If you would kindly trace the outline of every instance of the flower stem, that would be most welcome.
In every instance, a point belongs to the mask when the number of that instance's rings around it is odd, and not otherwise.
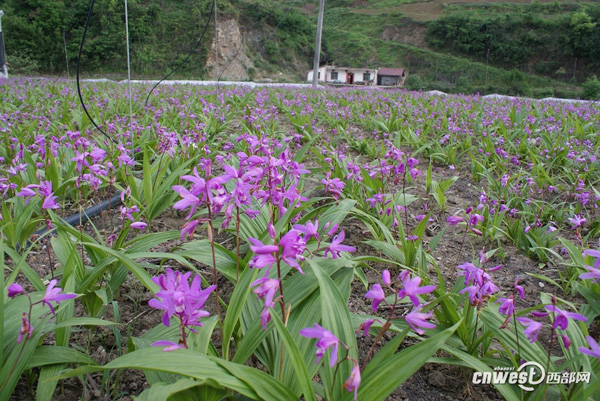
[[[240,207],[236,206],[236,282],[240,281],[239,280],[239,270],[240,248],[240,239],[239,235],[240,229],[240,217],[239,208]]]

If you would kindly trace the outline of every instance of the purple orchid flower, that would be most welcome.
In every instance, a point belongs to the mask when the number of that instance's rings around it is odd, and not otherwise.
[[[600,347],[596,341],[590,336],[586,336],[586,339],[588,344],[590,348],[588,349],[589,348],[582,347],[578,348],[579,351],[585,354],[593,357],[598,358],[598,359],[600,363]]]
[[[526,327],[524,331],[525,336],[529,339],[531,343],[534,343],[537,339],[542,327],[541,323],[534,321],[528,318],[518,317],[517,319],[522,325]]]
[[[345,233],[342,229],[338,235],[334,236],[329,247],[325,251],[325,256],[326,258],[328,253],[332,253],[331,254],[332,259],[336,259],[336,258],[341,256],[341,252],[355,252],[356,248],[346,245],[340,244],[345,238]]]
[[[59,287],[55,287],[58,281],[54,279],[50,281],[46,290],[45,296],[42,300],[42,305],[48,305],[54,315],[55,313],[54,308],[50,302],[54,301],[58,304],[61,301],[77,297],[77,294],[71,293],[61,293],[62,289]]]
[[[374,283],[376,284],[373,284],[372,289],[370,290],[365,294],[365,298],[368,298],[373,299],[372,305],[372,309],[375,313],[376,312],[380,303],[385,301],[385,294],[383,291],[382,287],[378,283]]]
[[[430,311],[427,313],[423,313],[419,311],[423,308],[423,304],[413,310],[404,317],[408,325],[418,334],[423,335],[425,331],[424,329],[435,328],[436,325],[427,321],[427,319],[430,319],[434,311]]]
[[[357,392],[359,387],[361,383],[361,374],[359,366],[357,362],[350,358],[349,358],[354,364],[352,369],[350,375],[342,387],[349,392],[354,392],[354,400],[357,401]]]
[[[338,338],[334,334],[315,323],[314,327],[301,329],[299,333],[302,337],[313,338],[318,338],[319,340],[316,344],[317,349],[316,353],[317,359],[316,364],[320,361],[327,349],[332,348],[332,351],[330,359],[330,367],[333,367],[337,363],[338,346],[340,342]]]
[[[422,280],[421,277],[417,276],[411,279],[410,275],[407,271],[408,274],[400,274],[401,280],[403,284],[403,288],[399,291],[398,296],[400,299],[408,296],[412,302],[415,307],[418,307],[421,303],[417,295],[430,293],[434,291],[436,287],[434,285],[430,285],[419,287]]]

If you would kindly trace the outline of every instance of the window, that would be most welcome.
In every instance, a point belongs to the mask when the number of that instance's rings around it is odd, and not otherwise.
[[[322,78],[321,77],[321,75],[319,71],[318,73],[318,79]]]
[[[332,71],[331,74],[331,79],[334,80],[338,80],[338,72],[336,71]]]
[[[371,73],[368,72],[364,73],[363,78],[364,81],[370,81],[371,79],[370,74]]]

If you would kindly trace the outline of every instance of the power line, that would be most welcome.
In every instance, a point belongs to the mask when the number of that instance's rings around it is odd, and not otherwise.
[[[95,127],[106,137],[116,144],[118,142],[102,130],[94,120],[89,113],[85,104],[81,93],[80,82],[80,66],[83,47],[87,31],[93,10],[95,0],[91,0],[90,6],[88,12],[80,45],[78,54],[76,72],[76,82],[77,90],[80,102],[85,113]]]

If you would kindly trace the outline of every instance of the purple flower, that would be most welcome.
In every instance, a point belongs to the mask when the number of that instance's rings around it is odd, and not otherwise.
[[[180,240],[184,240],[185,236],[187,235],[190,239],[193,238],[193,234],[196,227],[199,223],[200,221],[197,219],[193,220],[192,220],[185,223],[181,231]]]
[[[56,203],[57,196],[53,196],[52,194],[49,196],[45,197],[42,206],[43,209],[58,209],[61,207]]]
[[[330,367],[332,367],[336,364],[337,360],[338,346],[340,341],[334,334],[315,323],[313,328],[304,328],[298,333],[302,336],[310,338],[318,338],[319,340],[316,344],[317,349],[316,353],[317,359],[316,364],[320,361],[327,349],[333,348],[330,359]]]
[[[20,197],[24,197],[26,200],[25,204],[29,204],[28,203],[32,197],[36,195],[35,191],[31,189],[33,187],[37,187],[37,185],[28,185],[28,186],[24,188],[23,187],[21,191],[16,194],[16,196]]]
[[[19,344],[22,340],[24,336],[28,339],[31,337],[33,331],[33,327],[27,318],[27,314],[23,311],[22,319],[22,323],[17,340],[17,344]]]
[[[426,331],[422,329],[435,328],[435,324],[429,322],[425,319],[430,319],[434,311],[429,311],[428,313],[424,313],[420,312],[423,306],[419,306],[411,311],[411,312],[404,317],[408,325],[417,333],[421,335]]]
[[[279,243],[282,248],[281,255],[281,259],[289,265],[296,268],[301,274],[304,274],[298,262],[299,261],[304,261],[305,258],[302,254],[306,247],[306,243],[300,235],[299,231],[292,229],[280,239]]]
[[[252,287],[258,285],[258,286],[254,291],[255,294],[257,294],[258,298],[264,298],[264,304],[265,308],[273,307],[273,299],[275,294],[279,288],[279,280],[275,279],[271,279],[267,277],[263,277],[254,281],[251,285]]]
[[[577,214],[572,217],[574,218],[568,218],[569,222],[573,225],[571,229],[573,229],[572,230],[580,227],[584,224],[586,223],[586,219],[581,217]]]
[[[564,311],[553,305],[546,305],[545,308],[550,312],[554,312],[555,316],[553,327],[555,329],[558,327],[565,331],[568,326],[568,318],[575,320],[583,321],[587,321],[587,318],[582,315],[577,313],[569,312]]]
[[[354,397],[355,401],[357,401],[357,391],[360,385],[361,381],[361,376],[360,369],[356,361],[352,360],[354,365],[351,371],[350,375],[344,384],[343,388],[350,392],[354,391]]]
[[[334,236],[329,247],[325,251],[325,258],[330,251],[332,255],[332,259],[335,259],[341,255],[341,252],[353,252],[357,249],[351,246],[340,244],[345,238],[345,232],[342,230],[338,235]]]
[[[191,272],[184,274],[167,269],[166,273],[152,279],[155,283],[161,287],[161,290],[155,294],[158,299],[151,299],[147,304],[154,308],[164,310],[162,321],[167,328],[173,315],[180,319],[182,325],[193,331],[189,326],[202,326],[198,319],[209,315],[209,312],[202,309],[211,292],[216,288],[214,285],[202,290],[201,285],[201,276],[196,274],[190,286],[188,282]]]
[[[382,288],[377,282],[376,284],[373,284],[372,289],[368,291],[365,295],[365,298],[368,298],[373,299],[372,305],[372,309],[375,313],[377,311],[378,307],[381,302],[385,301],[385,295]]]
[[[465,219],[462,218],[464,217],[458,216],[449,216],[447,219],[447,223],[450,225],[456,225]]]
[[[495,302],[500,302],[501,304],[499,308],[499,312],[504,315],[508,316],[512,316],[514,314],[515,310],[514,304],[512,295],[508,298],[501,298],[497,301]]]
[[[274,255],[272,254],[278,252],[280,246],[276,245],[265,245],[257,239],[251,237],[247,239],[251,242],[250,248],[255,254],[249,264],[249,268],[262,268],[266,266],[270,266],[277,261]]]
[[[184,347],[183,346],[173,342],[165,340],[161,340],[155,342],[150,345],[155,346],[166,346],[163,349],[164,352],[170,352],[179,349],[183,349]]]
[[[521,298],[522,299],[524,300],[525,298],[525,292],[523,287],[518,284],[519,283],[519,279],[517,278],[515,282],[514,287],[517,292]]]
[[[146,229],[147,225],[147,223],[137,221],[139,222],[134,222],[130,224],[130,227],[143,231]]]
[[[260,320],[264,330],[266,330],[268,322],[272,319],[271,318],[269,308],[264,308],[260,315]]]
[[[390,286],[391,284],[391,276],[389,270],[384,270],[382,273],[382,278],[383,282],[386,286]]]
[[[176,185],[171,188],[180,195],[182,199],[174,204],[173,208],[177,210],[184,210],[191,206],[190,212],[186,218],[186,220],[191,218],[197,207],[200,203],[200,199],[189,191],[184,187],[180,185]]]
[[[542,327],[542,324],[527,318],[521,317],[516,318],[522,325],[526,327],[524,331],[525,336],[529,339],[531,343],[534,343],[537,339]]]
[[[479,221],[483,221],[484,219],[484,217],[478,214],[477,214],[473,213],[475,214],[470,215],[469,220],[469,224],[475,226],[477,225]]]
[[[321,183],[325,185],[326,192],[333,194],[334,198],[338,198],[342,194],[341,191],[345,188],[345,183],[338,178],[331,179],[331,172],[326,172],[326,178],[321,180]]]
[[[26,292],[23,288],[23,287],[16,283],[12,283],[8,288],[8,297],[11,298],[19,294],[26,294]]]
[[[578,348],[579,351],[585,354],[593,357],[598,358],[598,359],[600,363],[600,347],[596,341],[590,336],[586,336],[586,339],[590,348],[590,349],[583,347]]]
[[[62,289],[59,287],[54,288],[58,281],[54,279],[50,281],[46,290],[46,294],[42,300],[42,305],[48,305],[54,315],[55,311],[53,307],[50,302],[54,301],[58,303],[63,300],[70,299],[77,297],[77,294],[69,293],[61,293]]]
[[[431,285],[420,287],[419,286],[421,282],[421,277],[415,277],[411,279],[409,274],[401,274],[402,283],[404,288],[398,292],[398,296],[400,299],[408,296],[412,302],[415,307],[419,306],[421,304],[419,299],[418,299],[417,295],[430,293],[435,290],[435,286]]]
[[[597,269],[600,268],[600,251],[591,249],[588,249],[583,252],[584,255],[594,257],[592,258],[596,258],[596,260],[593,267]],[[600,244],[600,239],[599,242]]]
[[[357,329],[356,332],[363,331],[363,336],[368,337],[370,328],[372,325],[376,320],[374,319],[367,319],[361,323]]]
[[[477,267],[471,263],[466,262],[458,266],[459,269],[464,270],[463,272],[459,273],[459,275],[465,275],[464,284],[468,286],[471,282],[475,283],[479,286],[482,286],[484,283],[484,277],[490,277],[482,269]]]
[[[293,228],[294,229],[304,234],[304,240],[307,241],[312,237],[313,237],[318,240],[318,228],[319,224],[317,219],[314,224],[310,221],[303,225],[297,224],[299,225],[294,225]]]
[[[596,268],[587,265],[583,267],[588,271],[588,273],[584,273],[580,275],[579,276],[580,279],[589,279],[594,280],[593,283],[600,281],[600,270]]]

